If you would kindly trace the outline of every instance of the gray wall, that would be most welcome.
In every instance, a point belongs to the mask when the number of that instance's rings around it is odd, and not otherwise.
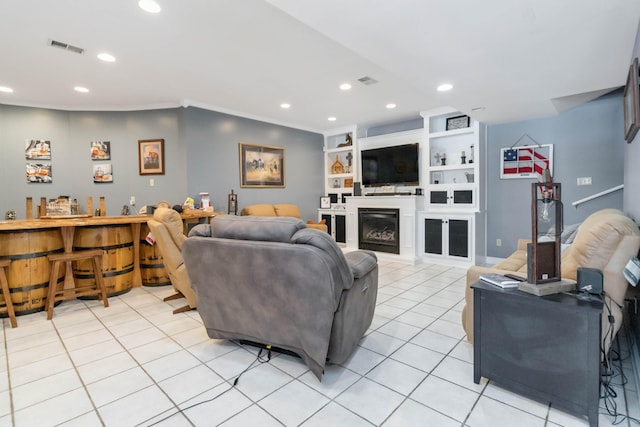
[[[226,196],[233,187],[239,195],[240,206],[261,202],[288,202],[298,204],[305,219],[315,219],[322,190],[322,135],[252,120],[191,108],[125,112],[74,112],[0,105],[0,178],[4,184],[0,188],[0,214],[3,220],[5,211],[16,210],[19,219],[25,217],[25,197],[32,196],[36,205],[41,197],[54,198],[62,194],[77,198],[84,209],[87,196],[94,197],[94,208],[98,206],[98,197],[106,196],[108,215],[118,215],[123,205],[128,204],[130,196],[136,196],[136,208],[166,200],[173,204],[181,204],[188,195],[195,198],[200,191],[210,191],[215,210],[226,210]],[[238,145],[240,141],[260,144],[286,147],[286,189],[239,189]],[[49,139],[52,143],[52,184],[26,183],[25,172],[24,139]],[[138,168],[138,139],[164,138],[165,142],[165,175],[140,176]],[[111,161],[92,162],[90,158],[90,141],[106,140],[111,142]],[[111,162],[115,182],[99,184],[92,181],[92,165]],[[156,184],[151,188],[149,181],[152,177]]]
[[[201,192],[209,192],[215,210],[227,211],[227,196],[233,189],[238,195],[239,213],[243,206],[260,203],[293,203],[299,206],[303,219],[318,219],[319,198],[323,195],[323,135],[216,112],[195,108],[189,108],[184,111],[185,139],[188,143],[187,162],[188,193],[196,196]],[[251,144],[281,147],[285,148],[285,188],[240,188],[239,161],[239,142]]]
[[[178,140],[178,121],[174,110],[165,110],[130,112],[72,112],[0,105],[0,177],[5,184],[0,190],[0,212],[3,218],[6,210],[16,210],[19,219],[25,217],[25,197],[31,196],[37,205],[41,197],[53,198],[62,195],[74,196],[85,209],[88,195],[94,198],[94,207],[98,207],[98,197],[105,196],[107,204],[107,212],[110,216],[119,214],[123,205],[128,204],[130,196],[136,196],[137,207],[166,198],[175,198],[185,193],[186,187],[184,156],[184,148]],[[26,183],[25,170],[24,141],[30,139],[47,139],[51,141],[53,183]],[[166,175],[153,176],[156,185],[150,188],[147,177],[139,176],[137,162],[138,139],[165,138]],[[90,158],[90,141],[105,140],[111,142],[111,161],[94,162]],[[112,163],[114,182],[99,184],[92,181],[93,164]]]
[[[515,250],[518,238],[531,238],[531,179],[517,179],[501,180],[499,176],[501,148],[512,146],[523,134],[527,134],[541,144],[554,144],[554,161],[553,180],[562,184],[562,199],[564,206],[564,225],[578,223],[597,210],[609,207],[623,209],[623,191],[618,191],[581,205],[576,208],[570,203],[619,185],[623,183],[623,168],[626,143],[623,137],[622,95],[618,92],[603,97],[553,117],[487,126],[487,212],[487,256],[505,258]],[[577,177],[592,177],[592,186],[577,186]],[[496,239],[502,239],[502,247],[496,247]],[[526,137],[519,145],[529,145]],[[627,185],[626,192],[632,192]]]

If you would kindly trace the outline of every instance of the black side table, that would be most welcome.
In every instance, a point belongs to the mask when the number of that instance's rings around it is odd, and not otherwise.
[[[585,301],[566,294],[556,294],[540,297],[516,290],[506,290],[480,281],[472,285],[474,292],[474,382],[478,383],[484,377],[509,390],[582,416],[587,415],[591,427],[597,427],[600,377],[601,317],[604,303],[594,300]]]

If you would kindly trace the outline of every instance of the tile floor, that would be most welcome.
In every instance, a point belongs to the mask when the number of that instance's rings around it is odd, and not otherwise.
[[[370,329],[351,358],[341,366],[328,366],[321,384],[298,358],[275,353],[268,363],[257,361],[257,349],[208,338],[197,311],[172,315],[172,307],[161,299],[171,293],[170,287],[142,287],[110,299],[110,308],[105,308],[97,301],[69,301],[56,307],[53,321],[47,321],[44,312],[18,317],[19,328],[10,329],[8,319],[3,319],[0,359],[0,426],[24,427],[37,426],[247,426],[379,426],[585,426],[589,423],[552,407],[515,395],[489,382],[472,382],[472,345],[466,341],[459,319],[464,300],[465,270],[433,264],[413,266],[381,261],[377,311]],[[624,387],[616,386],[618,411],[640,419],[639,399],[633,379]],[[600,426],[635,425],[630,420],[600,414]],[[617,363],[617,372],[631,369],[629,360]],[[623,331],[620,341],[623,348],[628,345]],[[232,381],[243,372],[235,388]],[[619,374],[613,382],[622,382]]]

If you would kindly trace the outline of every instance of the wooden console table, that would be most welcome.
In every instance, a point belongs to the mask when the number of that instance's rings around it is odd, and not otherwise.
[[[598,423],[600,372],[600,347],[602,302],[593,300],[585,301],[567,294],[557,294],[540,297],[516,290],[504,290],[492,285],[478,282],[472,286],[474,294],[474,382],[478,384],[482,376],[510,390],[546,403],[551,403],[570,412],[588,417],[590,426],[597,427]]]

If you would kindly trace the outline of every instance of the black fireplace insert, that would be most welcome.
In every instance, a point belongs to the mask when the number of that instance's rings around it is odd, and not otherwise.
[[[395,254],[400,254],[399,209],[369,208],[358,208],[359,249],[364,249]]]

